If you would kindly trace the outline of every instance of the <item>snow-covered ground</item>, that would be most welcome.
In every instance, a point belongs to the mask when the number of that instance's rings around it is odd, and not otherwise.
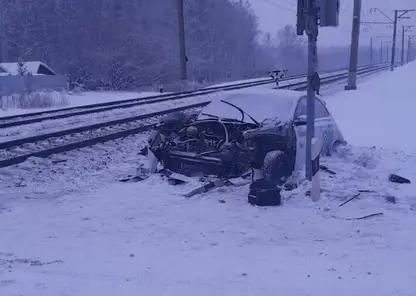
[[[98,112],[89,114],[73,116],[66,118],[42,121],[22,126],[4,128],[0,129],[0,142],[10,141],[16,139],[38,135],[73,128],[100,123],[116,120],[129,117],[133,117],[154,112],[162,111],[207,101],[206,97],[200,97],[186,98],[158,103],[141,105],[135,107],[115,109],[108,111]]]
[[[323,159],[323,163],[336,172],[334,176],[322,172],[322,201],[313,204],[305,194],[306,185],[285,194],[282,206],[275,208],[255,208],[247,204],[247,187],[228,187],[188,199],[181,196],[195,187],[196,183],[172,187],[156,176],[140,183],[121,184],[115,181],[128,172],[133,173],[141,159],[135,155],[145,136],[135,137],[57,156],[50,160],[33,159],[15,167],[0,170],[0,295],[89,295],[237,295],[318,295],[322,296],[379,295],[416,296],[416,262],[414,226],[416,222],[416,151],[409,118],[402,118],[416,108],[413,98],[416,88],[412,81],[416,68],[414,63],[360,84],[358,90],[324,97],[350,144],[332,159]],[[396,185],[387,180],[389,173],[399,173],[415,182],[408,185]],[[361,190],[372,190],[340,208],[341,203]],[[363,220],[346,219],[377,213],[384,214]],[[385,201],[395,196],[396,204]]]
[[[50,110],[66,108],[89,105],[108,102],[116,101],[120,101],[124,100],[158,95],[160,93],[154,92],[132,92],[122,91],[118,92],[114,91],[90,91],[88,92],[71,93],[67,95],[69,104],[66,106],[59,106],[52,108],[47,108],[47,110]],[[27,109],[11,108],[6,109],[0,109],[0,118],[3,117],[21,114],[40,112],[45,110],[45,108],[35,108]]]
[[[155,92],[143,92],[121,91],[87,91],[89,92],[69,93],[68,98],[69,105],[65,106],[59,106],[52,108],[46,108],[49,110],[66,108],[90,105],[94,104],[125,100],[159,95],[161,93]],[[21,114],[40,112],[45,110],[45,108],[32,108],[28,109],[12,108],[8,108],[6,109],[0,109],[0,118],[3,117]],[[263,80],[269,77],[262,77],[264,78],[259,78],[235,81],[227,82],[211,86],[209,87],[218,86],[222,86],[233,85],[241,83],[254,82]],[[288,83],[300,82],[304,81],[304,78],[299,78],[282,82],[283,84]],[[322,74],[322,78],[339,73],[345,73],[345,70]]]
[[[5,128],[0,129],[0,142],[9,141],[25,137],[36,136],[34,135],[49,133],[61,130],[115,120],[123,118],[136,116],[144,114],[166,110],[174,108],[207,101],[209,99],[205,96],[199,96],[195,97],[186,98],[145,105],[141,105],[124,109],[114,109],[110,111],[99,112],[90,114],[74,116],[66,118],[42,121],[28,125]],[[340,82],[322,86],[321,93],[326,93],[339,90],[346,82],[342,81]],[[303,77],[302,79],[293,79],[289,81],[284,81],[279,85],[283,86],[292,83],[305,81]],[[272,88],[276,86],[273,84],[267,84],[254,87],[252,88]],[[112,97],[110,92],[106,99],[117,98],[116,94]],[[369,74],[359,75],[360,79],[365,79]],[[100,96],[105,97],[105,92]],[[377,75],[379,74],[371,74],[371,76]],[[327,73],[322,77],[326,77]]]

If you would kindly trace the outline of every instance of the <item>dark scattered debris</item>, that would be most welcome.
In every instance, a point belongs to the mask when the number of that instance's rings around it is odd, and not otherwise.
[[[307,190],[305,193],[305,196],[311,196],[311,190]],[[325,192],[324,191],[321,187],[320,192],[321,193]]]
[[[395,196],[393,196],[389,195],[385,197],[385,200],[390,203],[395,204],[396,204],[396,200]]]
[[[400,184],[409,184],[412,182],[408,179],[395,174],[390,174],[389,177],[389,181]]]
[[[260,179],[262,180],[257,180],[253,182],[250,186],[250,191],[248,195],[248,203],[254,206],[277,206],[281,204],[281,200],[280,189],[273,182],[266,180]]]
[[[285,184],[284,185],[284,190],[287,191],[291,191],[299,187],[298,186],[296,183],[287,183]]]
[[[67,162],[67,159],[61,159],[59,160],[54,160],[53,159],[52,164],[57,164]]]
[[[370,218],[379,216],[384,215],[382,212],[378,212],[380,213],[375,213],[371,214],[358,217],[346,218],[339,217],[335,216],[332,216],[333,218],[347,220],[363,220],[368,219]]]
[[[127,183],[128,182],[139,182],[144,180],[146,178],[144,178],[140,176],[135,176],[133,177],[129,177],[119,180],[119,182]]]
[[[361,192],[360,192],[356,194],[352,197],[347,200],[338,206],[341,207],[348,203],[357,198],[361,195]]]
[[[371,190],[367,190],[363,189],[365,190],[358,190],[358,193],[353,196],[345,201],[338,206],[341,207],[350,202],[356,199],[361,196],[362,193],[376,193],[376,191]],[[391,195],[382,195],[380,196],[384,197],[387,202],[394,204],[396,204],[396,197]]]
[[[174,178],[168,178],[168,182],[169,184],[174,186],[179,185],[186,183],[186,181]]]
[[[335,172],[331,170],[326,166],[324,165],[320,165],[320,170],[321,170],[331,175],[336,175],[336,172]]]
[[[363,193],[375,193],[375,191],[371,190],[364,189],[360,189],[359,191],[358,189],[358,192]]]
[[[62,263],[64,262],[61,260],[56,260],[48,262],[43,262],[39,260],[25,259],[21,258],[11,259],[1,259],[0,257],[0,263],[6,263],[11,265],[14,264],[28,264],[31,266],[40,266],[53,264]]]

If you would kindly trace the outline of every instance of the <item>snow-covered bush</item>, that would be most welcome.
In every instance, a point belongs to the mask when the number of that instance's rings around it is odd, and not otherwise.
[[[47,91],[34,91],[36,92],[23,93],[19,94],[17,93],[7,96],[2,96],[0,100],[0,106],[2,109],[11,108],[32,109],[30,108],[43,108],[60,107],[65,106],[69,104],[69,98],[67,92]]]

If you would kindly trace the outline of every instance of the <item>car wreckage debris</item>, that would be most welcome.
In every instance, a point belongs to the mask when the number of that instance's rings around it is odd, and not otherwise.
[[[336,175],[336,172],[335,172],[331,170],[326,166],[324,165],[320,165],[320,170],[322,170],[322,171],[327,173],[331,175]]]
[[[248,203],[254,206],[277,206],[281,204],[281,197],[280,193],[281,189],[272,182],[264,179],[260,179],[253,182],[250,186],[250,191],[248,195]]]
[[[360,192],[356,194],[352,197],[347,200],[338,206],[341,207],[350,202],[354,200],[360,196],[361,194],[361,192]]]
[[[390,174],[389,176],[389,180],[392,182],[402,184],[409,184],[412,182],[408,179],[395,174]]]
[[[332,218],[346,220],[363,220],[375,217],[384,215],[384,213],[380,212],[376,213],[375,213],[362,216],[358,217],[345,218],[336,216],[335,215],[331,215]]]

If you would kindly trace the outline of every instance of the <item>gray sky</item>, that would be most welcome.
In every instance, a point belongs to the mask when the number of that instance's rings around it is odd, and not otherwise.
[[[260,31],[269,32],[274,36],[278,29],[288,24],[296,25],[296,6],[297,0],[249,0],[252,4],[252,6],[258,17]],[[328,46],[333,45],[342,45],[349,44],[351,34],[353,3],[354,0],[341,0],[340,25],[338,28],[321,28],[318,39],[319,44]],[[377,7],[391,18],[394,17],[393,9],[409,9],[416,8],[416,0],[362,0],[362,21],[390,21],[379,12],[370,12],[370,8]],[[392,36],[392,27],[388,29],[388,25],[362,25],[360,36],[360,44],[369,44],[371,35],[373,37],[385,35]],[[416,25],[416,12],[411,12],[407,15],[411,16],[411,20],[401,20],[399,25]],[[383,37],[377,37],[374,42],[380,42]],[[416,28],[415,28],[408,34],[416,34]],[[388,38],[383,38],[383,40],[388,40]]]

